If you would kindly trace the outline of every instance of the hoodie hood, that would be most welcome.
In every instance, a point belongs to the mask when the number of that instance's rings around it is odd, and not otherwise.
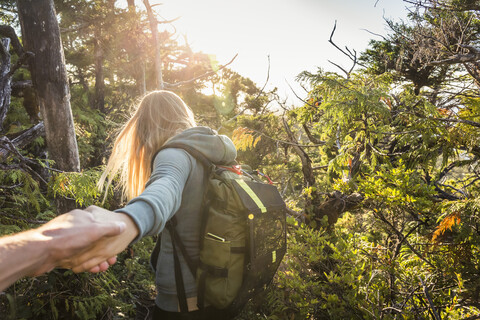
[[[231,139],[224,135],[220,135],[213,129],[206,127],[194,127],[185,130],[168,140],[165,144],[165,146],[175,143],[185,144],[194,148],[215,164],[224,165],[231,163],[235,160],[237,153],[236,149]]]

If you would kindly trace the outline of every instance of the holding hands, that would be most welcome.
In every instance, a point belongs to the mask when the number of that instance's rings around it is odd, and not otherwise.
[[[66,260],[61,266],[71,268],[75,273],[86,271],[94,272],[105,271],[109,265],[116,261],[110,260],[123,250],[135,239],[139,232],[137,226],[129,216],[123,213],[114,212],[95,206],[91,206],[84,210],[92,215],[98,223],[113,223],[124,224],[126,227],[124,232],[109,237],[92,243],[87,249]]]
[[[94,272],[104,271],[116,261],[116,254],[122,251],[138,235],[137,225],[125,214],[112,212],[95,206],[91,206],[85,210],[74,210],[53,219],[40,227],[17,234],[0,238],[0,291],[18,279],[24,276],[36,276],[52,270],[56,267],[71,268],[75,272],[89,271]]]

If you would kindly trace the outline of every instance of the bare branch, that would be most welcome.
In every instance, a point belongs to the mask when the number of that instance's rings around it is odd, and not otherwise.
[[[16,148],[22,148],[33,141],[36,138],[40,136],[45,134],[44,122],[41,122],[36,125],[25,131],[20,135],[11,141],[6,137],[0,138],[0,141],[2,145],[0,149],[0,159],[4,158],[8,153],[13,153],[22,160],[26,159]]]
[[[174,18],[175,19],[161,21],[157,21],[158,24],[170,24],[180,19],[182,17],[181,16]],[[154,6],[153,4],[152,7]]]
[[[191,83],[195,81],[212,75],[223,69],[229,65],[235,60],[238,55],[238,52],[229,62],[219,67],[218,70],[213,70],[209,72],[207,72],[201,75],[191,79],[183,81],[178,82],[173,84],[165,83],[165,87],[168,88],[174,88]]]
[[[304,130],[307,135],[307,136],[312,143],[319,144],[324,144],[327,142],[323,141],[322,141],[313,136],[313,135],[310,130],[306,124],[302,124],[302,126]]]
[[[0,35],[11,39],[11,44],[18,56],[22,56],[24,54],[24,50],[16,34],[14,29],[10,26],[4,25],[0,25]]]
[[[355,50],[351,51],[348,47],[345,46],[345,50],[341,49],[333,40],[333,36],[336,30],[336,27],[337,21],[335,20],[334,26],[331,33],[330,37],[328,41],[331,44],[338,50],[350,59],[353,62],[352,71],[357,64],[363,67],[367,67],[366,66],[358,62]],[[342,69],[344,72],[346,71]]]
[[[345,73],[347,76],[347,77],[349,76],[349,72],[348,72],[343,68],[339,65],[335,63],[330,60],[327,60],[327,61],[335,66]]]
[[[307,105],[311,106],[312,107],[314,106],[312,105],[306,101],[304,100],[300,97],[298,95],[288,82],[287,80],[286,82],[287,84],[292,91],[293,93],[296,97],[298,99]]]
[[[367,31],[365,32],[372,34],[370,35],[374,35],[380,37],[384,40],[387,41],[387,37],[386,39],[383,35],[375,33],[367,29],[362,29],[360,30]]]

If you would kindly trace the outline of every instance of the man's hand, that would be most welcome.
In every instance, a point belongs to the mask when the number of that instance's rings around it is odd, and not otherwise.
[[[93,215],[95,220],[105,223],[109,223],[116,222],[125,224],[126,228],[124,232],[120,234],[103,239],[94,243],[85,250],[68,259],[62,261],[61,266],[71,268],[76,273],[84,271],[96,272],[105,270],[113,262],[113,257],[127,247],[139,233],[138,228],[131,218],[127,214],[113,212],[96,206],[91,206],[83,211],[85,211]]]
[[[98,247],[125,232],[127,225],[121,221],[107,221],[96,218],[94,214],[83,210],[74,210],[68,213],[58,216],[39,228],[0,238],[0,291],[18,279],[26,275],[35,276],[49,271],[58,266],[62,266],[68,262],[72,256],[82,255],[89,250]],[[115,253],[97,262],[98,271],[106,269],[108,265],[115,262]]]
[[[102,243],[110,238],[118,235],[125,231],[126,227],[125,223],[117,221],[104,221],[95,218],[93,214],[87,211],[78,209],[59,216],[37,229],[38,232],[49,240],[48,260],[44,267],[35,272],[36,275],[46,272],[57,266],[62,266],[68,263],[73,256],[83,253],[93,247],[97,242]],[[108,257],[111,264],[115,263],[115,258]]]

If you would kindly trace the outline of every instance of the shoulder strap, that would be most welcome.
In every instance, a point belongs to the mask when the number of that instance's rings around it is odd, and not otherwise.
[[[181,312],[188,312],[185,289],[183,279],[180,263],[176,247],[178,246],[187,264],[190,271],[195,278],[198,265],[190,258],[182,241],[175,227],[177,223],[175,215],[167,222],[166,227],[170,234],[174,258],[174,270],[177,294]],[[157,154],[164,149],[171,148],[176,148],[183,149],[200,162],[204,168],[204,194],[206,191],[207,183],[210,172],[210,169],[215,165],[211,161],[196,149],[186,144],[180,143],[173,143],[162,146],[152,158],[151,167],[153,171],[154,160]],[[159,252],[160,250],[160,239],[158,239],[151,257],[151,263],[155,270]],[[203,205],[201,223],[201,230],[204,230],[206,222],[205,206]],[[202,232],[200,234],[201,237]]]
[[[176,148],[185,150],[187,152],[201,163],[208,172],[209,167],[210,168],[214,165],[212,161],[211,161],[200,152],[194,148],[186,144],[182,143],[172,143],[164,145],[160,148],[152,158],[151,165],[152,171],[153,169],[154,161],[157,154],[161,151],[168,148]]]

